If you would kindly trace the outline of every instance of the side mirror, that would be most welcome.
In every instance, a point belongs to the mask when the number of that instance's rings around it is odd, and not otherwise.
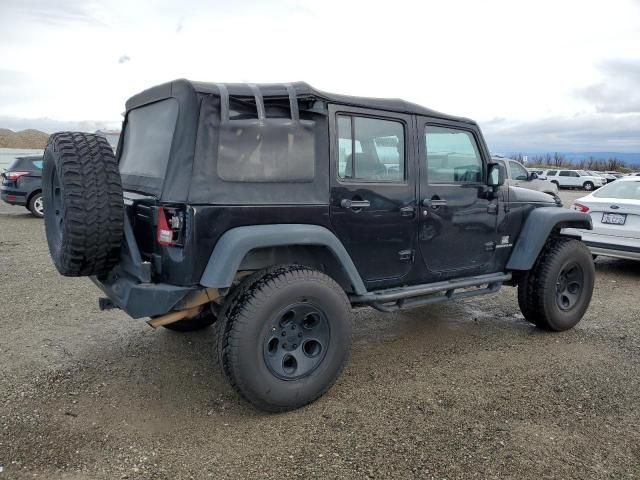
[[[534,180],[539,178],[538,174],[534,172],[531,172],[529,175],[529,180]]]
[[[505,184],[505,168],[498,163],[488,163],[488,179],[487,184],[495,190],[501,186]]]

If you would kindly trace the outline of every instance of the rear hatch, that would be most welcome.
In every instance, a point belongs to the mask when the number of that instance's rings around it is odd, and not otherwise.
[[[193,92],[186,90],[178,83],[155,87],[133,97],[128,101],[123,131],[117,153],[124,193],[126,211],[142,260],[151,263],[153,281],[180,285],[197,283],[185,261],[187,196],[192,166],[198,111],[194,106]]]

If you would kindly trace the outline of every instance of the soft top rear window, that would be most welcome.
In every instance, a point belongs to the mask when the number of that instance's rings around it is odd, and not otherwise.
[[[169,98],[131,110],[127,115],[127,124],[124,132],[123,145],[119,163],[124,185],[132,189],[152,193],[160,193],[169,158],[179,107],[178,101],[174,98]]]

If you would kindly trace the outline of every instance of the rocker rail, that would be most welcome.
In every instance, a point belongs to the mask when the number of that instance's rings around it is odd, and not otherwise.
[[[503,283],[511,279],[511,273],[505,273],[501,272],[459,279],[400,288],[395,288],[371,292],[361,295],[350,296],[351,303],[355,305],[360,304],[368,305],[380,311],[387,312],[393,312],[401,309],[417,307],[446,300],[464,298],[495,292],[499,290]],[[460,289],[485,286],[475,290],[455,291]]]

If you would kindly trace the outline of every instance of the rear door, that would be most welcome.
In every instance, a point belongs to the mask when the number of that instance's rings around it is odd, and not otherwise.
[[[486,166],[489,156],[477,129],[458,123],[423,119],[418,122],[420,135],[419,167],[420,171],[419,194],[420,209],[418,242],[422,258],[427,270],[424,280],[428,281],[490,272],[493,264],[497,224],[498,199],[488,200],[486,193]]]
[[[414,131],[410,115],[333,105],[329,107],[331,139],[331,180],[330,217],[332,228],[344,245],[357,267],[361,276],[369,285],[382,286],[395,283],[409,272],[413,266],[416,231],[416,216],[415,153],[412,147]]]
[[[579,173],[569,170],[563,170],[558,173],[558,179],[561,186],[574,187],[581,186]]]

